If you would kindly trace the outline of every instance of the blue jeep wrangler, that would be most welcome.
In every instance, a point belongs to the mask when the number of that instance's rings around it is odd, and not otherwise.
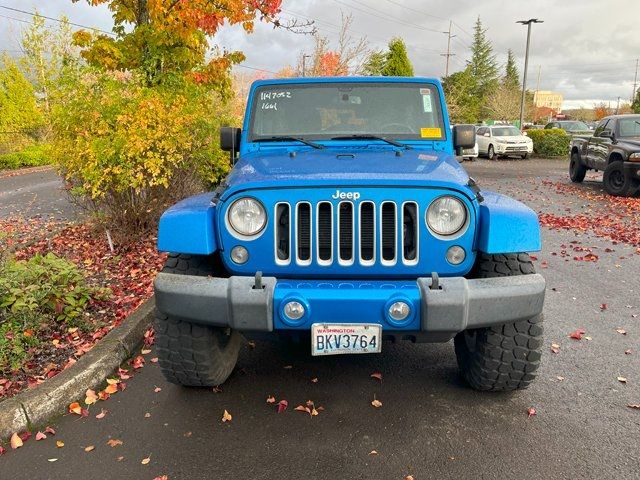
[[[542,248],[537,216],[530,208],[508,197],[480,189],[457,162],[455,153],[475,145],[475,128],[468,124],[451,127],[440,81],[424,78],[286,78],[257,81],[251,86],[243,129],[225,127],[221,132],[221,147],[230,152],[234,168],[216,191],[186,199],[163,213],[159,228],[158,250],[170,252],[166,265],[155,281],[157,346],[160,366],[168,381],[189,386],[211,386],[223,383],[235,367],[242,336],[278,335],[299,337],[310,341],[312,355],[380,353],[385,339],[419,342],[446,342],[453,338],[460,371],[471,387],[481,390],[512,390],[527,387],[533,380],[541,358],[545,280],[535,272],[528,253]]]

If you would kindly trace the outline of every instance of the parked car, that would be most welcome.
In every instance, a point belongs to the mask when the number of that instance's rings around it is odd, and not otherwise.
[[[535,212],[512,198],[480,188],[455,158],[456,153],[475,146],[474,126],[458,125],[450,132],[442,84],[436,79],[413,77],[328,77],[261,80],[251,84],[243,128],[221,128],[221,149],[230,151],[233,169],[217,190],[185,199],[161,215],[157,247],[170,255],[155,281],[157,355],[162,372],[169,382],[191,386],[221,385],[234,370],[242,337],[293,337],[308,341],[312,356],[381,353],[383,339],[418,342],[446,342],[453,338],[461,374],[474,389],[499,391],[521,389],[534,381],[542,353],[542,313],[545,291],[545,278],[536,274],[528,252],[540,250],[540,228]]]
[[[485,155],[491,160],[497,159],[501,156],[517,155],[524,159],[533,152],[533,143],[531,139],[520,131],[516,126],[494,126],[479,127],[476,132],[479,154]]]
[[[556,121],[550,122],[545,125],[545,129],[549,129],[556,128],[562,129],[570,135],[575,135],[586,134],[590,135],[592,131],[586,123],[581,121],[567,120],[560,120]]]
[[[603,181],[605,189],[609,194],[617,196],[632,196],[640,193],[640,115],[616,115],[603,118],[595,129],[593,136],[586,138],[574,138],[571,143],[570,158],[570,177],[573,182],[579,183],[583,181],[588,170],[603,171]]]

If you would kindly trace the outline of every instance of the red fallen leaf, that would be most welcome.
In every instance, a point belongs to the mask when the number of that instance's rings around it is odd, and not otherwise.
[[[118,371],[119,378],[122,380],[126,380],[130,378],[132,378],[128,374],[129,371],[127,369],[119,368]]]
[[[121,391],[123,391],[127,388],[127,384],[125,382],[121,382],[117,384],[117,388]]]
[[[157,387],[157,385],[154,389],[154,393],[157,393],[161,391],[162,389],[161,387]]]
[[[145,332],[144,337],[144,345],[148,347],[154,344],[155,338],[155,332],[153,327],[151,327]]]
[[[145,362],[144,357],[143,357],[140,355],[139,355],[133,359],[131,363],[132,367],[135,369],[139,369],[143,367]]]
[[[376,371],[369,375],[371,376],[369,377],[379,380],[381,383],[382,379],[382,373],[378,371]]]
[[[604,303],[603,302],[600,306],[600,310],[607,310],[608,306],[608,304]]]
[[[277,409],[277,413],[281,413],[285,411],[287,409],[288,405],[288,401],[283,399],[278,402]]]
[[[538,257],[535,255],[530,255],[531,260],[536,261],[538,260]]]
[[[6,453],[6,449],[2,446],[0,444],[0,456]]]
[[[19,434],[20,437],[23,442],[27,441],[32,435],[31,432],[27,431],[26,431]]]
[[[88,417],[89,415],[89,411],[87,409],[83,408],[81,410],[80,416],[83,417]]]
[[[569,333],[569,337],[576,340],[581,340],[583,335],[586,333],[586,330],[582,329],[578,329],[570,334]]]
[[[96,419],[100,419],[104,418],[107,412],[106,410],[102,409],[101,408],[101,412],[95,416]]]
[[[169,477],[166,475],[160,475],[162,476],[158,476],[153,479],[154,480],[169,480]]]
[[[590,262],[595,262],[597,261],[599,257],[596,255],[592,253],[588,253],[588,254],[584,256],[584,260]]]
[[[548,262],[545,260],[546,261],[542,261],[540,265],[541,265],[541,268],[548,268]]]
[[[158,361],[158,357],[154,357],[149,360],[153,363],[157,363]]]
[[[530,407],[527,410],[527,414],[529,419],[530,418],[533,416],[537,415],[537,412],[535,408],[534,407]]]
[[[106,392],[104,390],[99,392],[98,393],[98,398],[103,401],[105,401],[109,399],[110,397],[110,395]]]
[[[38,441],[46,439],[47,437],[43,432],[39,431],[38,431],[35,436],[35,440]]]
[[[45,433],[48,433],[54,435],[56,434],[55,430],[52,427],[48,426],[45,429]]]

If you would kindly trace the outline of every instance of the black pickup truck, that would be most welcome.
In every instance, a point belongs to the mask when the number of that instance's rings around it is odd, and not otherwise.
[[[609,194],[617,196],[633,196],[640,193],[640,115],[628,115],[615,115],[603,118],[595,129],[593,136],[572,138],[570,152],[570,177],[572,181],[577,183],[582,182],[585,177],[587,170],[604,171],[603,179],[604,187]]]

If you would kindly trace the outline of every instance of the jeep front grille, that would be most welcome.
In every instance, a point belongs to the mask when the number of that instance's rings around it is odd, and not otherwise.
[[[393,201],[384,201],[379,204],[369,201],[365,201],[355,204],[349,201],[343,201],[336,204],[322,200],[314,205],[308,202],[299,202],[292,205],[285,202],[277,203],[275,209],[275,260],[278,265],[288,265],[292,260],[299,265],[309,265],[314,261],[319,265],[331,265],[335,263],[345,266],[351,265],[356,261],[364,266],[372,266],[378,263],[384,266],[394,265],[400,261],[406,265],[416,265],[420,259],[418,254],[419,210],[417,202],[404,202],[400,207]]]

